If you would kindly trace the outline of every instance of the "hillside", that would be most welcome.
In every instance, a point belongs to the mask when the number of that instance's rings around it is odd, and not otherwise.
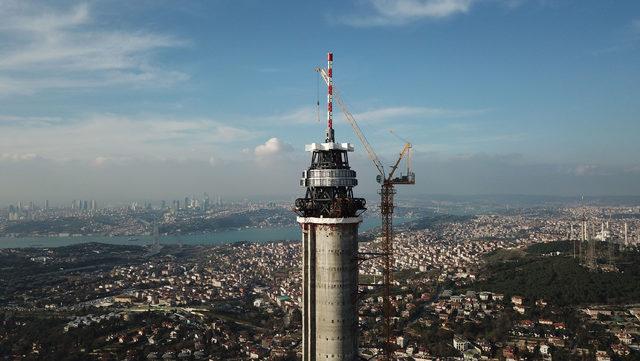
[[[509,253],[508,257],[501,257],[495,254],[489,256],[492,261],[488,263],[486,270],[486,279],[475,284],[473,288],[477,290],[486,290],[502,293],[508,296],[516,294],[524,296],[530,300],[543,298],[557,305],[572,305],[602,303],[621,303],[640,302],[640,253],[636,252],[617,253],[617,264],[622,272],[612,272],[590,271],[582,266],[569,254],[566,242],[555,242],[547,244],[532,246],[525,252],[514,257],[514,253]],[[540,255],[557,251],[566,252],[557,256],[546,256]]]

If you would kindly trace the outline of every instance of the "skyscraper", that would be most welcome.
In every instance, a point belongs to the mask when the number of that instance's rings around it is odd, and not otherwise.
[[[204,194],[203,207],[203,211],[207,211],[209,209],[210,205],[210,199],[208,193],[205,192]]]

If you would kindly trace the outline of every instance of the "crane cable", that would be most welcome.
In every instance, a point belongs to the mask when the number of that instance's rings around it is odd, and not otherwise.
[[[316,81],[317,85],[316,88],[317,92],[316,101],[316,115],[317,121],[319,124],[320,120],[320,103],[319,101],[320,97],[319,95],[320,91],[319,86],[320,74],[317,74]]]

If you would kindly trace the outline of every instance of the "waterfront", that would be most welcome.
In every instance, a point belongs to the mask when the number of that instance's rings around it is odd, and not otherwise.
[[[284,227],[262,228],[247,228],[197,234],[177,235],[164,235],[159,238],[160,244],[174,244],[195,245],[199,244],[212,245],[245,241],[250,242],[263,242],[285,240],[300,240],[300,229],[298,225]],[[54,236],[24,237],[0,237],[0,248],[48,247],[58,247],[76,244],[95,242],[110,244],[141,245],[146,245],[153,242],[153,236],[148,235],[124,236],[85,235],[81,236],[68,236],[64,237]],[[380,225],[380,220],[376,217],[365,217],[361,226],[361,231],[366,231]]]

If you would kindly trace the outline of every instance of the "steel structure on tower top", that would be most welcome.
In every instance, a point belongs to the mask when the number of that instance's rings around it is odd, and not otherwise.
[[[301,186],[306,187],[306,193],[304,198],[298,198],[295,202],[295,210],[301,217],[353,217],[365,210],[365,198],[354,198],[352,188],[357,185],[356,172],[350,169],[348,158],[348,152],[353,152],[353,146],[348,143],[336,143],[333,125],[332,109],[333,93],[332,72],[333,54],[328,52],[327,111],[326,143],[313,143],[305,147],[306,151],[312,152],[311,166],[302,173]]]

